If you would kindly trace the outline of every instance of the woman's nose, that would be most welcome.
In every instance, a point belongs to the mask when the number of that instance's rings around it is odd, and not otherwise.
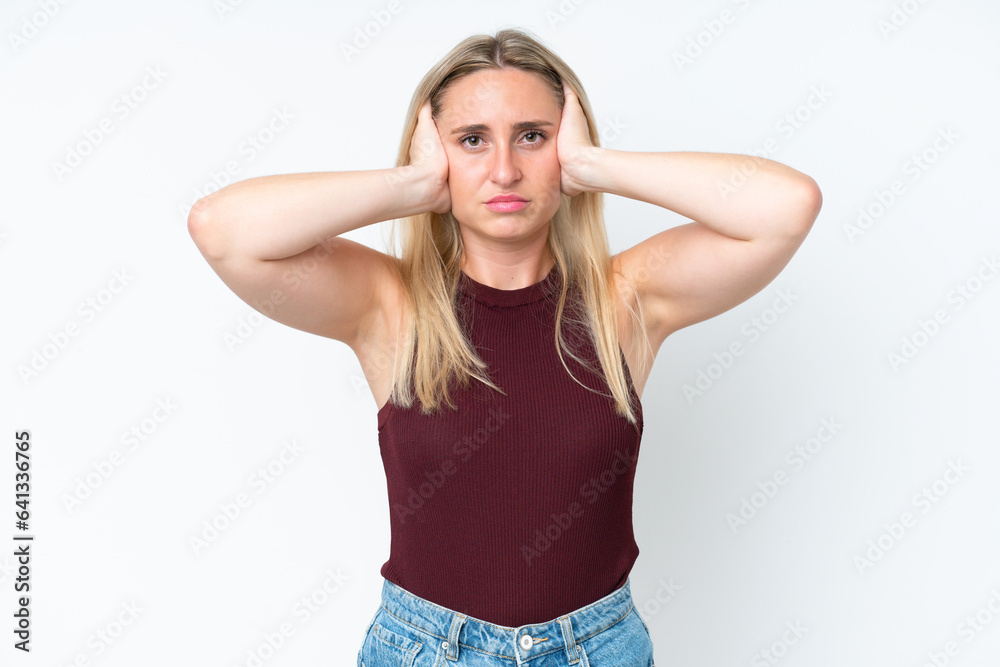
[[[515,153],[509,145],[501,144],[495,150],[493,156],[493,162],[491,174],[491,179],[498,183],[505,184],[513,182],[519,178],[520,174]]]

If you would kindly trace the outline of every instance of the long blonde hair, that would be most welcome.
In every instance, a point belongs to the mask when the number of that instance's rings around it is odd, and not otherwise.
[[[409,311],[401,314],[401,338],[395,361],[394,382],[389,401],[410,408],[415,393],[427,414],[446,403],[455,410],[448,388],[453,377],[466,387],[472,377],[504,394],[488,377],[488,368],[465,337],[454,310],[457,296],[463,246],[458,221],[450,211],[443,214],[428,212],[402,219],[401,252],[394,265],[406,293]],[[565,325],[590,335],[617,412],[637,424],[620,353],[610,255],[603,214],[603,193],[583,192],[570,198],[560,192],[561,204],[549,224],[547,246],[563,279],[556,311],[555,349],[569,374],[563,350],[584,367],[597,372],[568,346],[562,333]],[[460,42],[424,76],[414,93],[407,114],[396,163],[397,167],[410,164],[409,150],[421,105],[430,99],[434,118],[439,118],[446,89],[459,78],[483,69],[515,68],[537,74],[549,84],[562,110],[564,99],[561,80],[565,80],[578,97],[586,118],[592,143],[599,147],[599,136],[589,101],[577,76],[566,63],[537,40],[519,29],[502,29],[494,35],[474,35]],[[627,294],[623,294],[637,335],[648,349],[643,316],[633,285],[621,280]],[[580,289],[584,319],[572,319],[567,313],[569,287],[575,283]],[[390,233],[393,241],[398,237],[395,220]]]

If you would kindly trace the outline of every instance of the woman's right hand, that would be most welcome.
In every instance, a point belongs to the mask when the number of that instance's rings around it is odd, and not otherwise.
[[[418,114],[418,121],[409,148],[410,164],[419,172],[425,173],[432,191],[428,194],[430,205],[429,210],[441,214],[451,211],[450,187],[448,182],[449,166],[447,155],[432,115],[430,102],[426,101],[421,107]]]

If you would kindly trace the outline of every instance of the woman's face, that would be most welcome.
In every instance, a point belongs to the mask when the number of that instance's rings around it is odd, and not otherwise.
[[[547,234],[548,224],[561,203],[560,166],[557,155],[556,140],[561,114],[555,95],[539,75],[521,70],[506,68],[481,70],[465,76],[451,85],[444,96],[441,114],[436,123],[449,160],[449,183],[453,214],[459,223],[466,246],[472,239],[478,245],[499,241],[530,240]],[[515,194],[528,202],[519,210],[500,210],[487,204],[494,196]]]

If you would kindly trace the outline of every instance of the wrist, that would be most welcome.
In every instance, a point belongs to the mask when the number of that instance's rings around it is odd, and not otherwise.
[[[443,180],[436,175],[418,165],[405,165],[388,170],[387,179],[393,193],[397,198],[403,210],[401,217],[420,214],[431,210],[439,203],[437,197],[441,190],[442,183],[446,183],[447,179]]]
[[[565,170],[575,188],[582,192],[605,192],[608,185],[604,164],[606,160],[607,149],[597,146],[589,146],[579,151],[569,163]]]

